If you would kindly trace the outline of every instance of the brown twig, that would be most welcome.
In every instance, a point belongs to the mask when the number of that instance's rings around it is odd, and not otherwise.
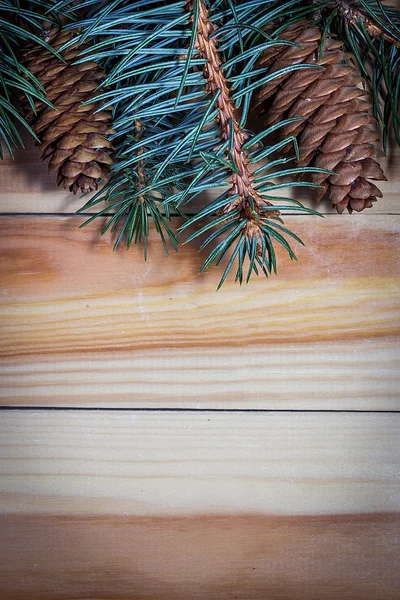
[[[262,206],[273,205],[264,199],[254,187],[254,177],[251,171],[248,153],[242,148],[248,138],[237,118],[236,108],[232,100],[230,88],[221,66],[221,62],[215,37],[211,37],[215,30],[213,23],[209,19],[208,11],[203,0],[200,0],[195,46],[201,57],[205,59],[204,73],[207,80],[207,89],[213,96],[217,91],[221,92],[217,100],[218,119],[222,140],[229,140],[233,127],[233,152],[226,154],[226,158],[233,161],[237,168],[237,173],[233,172],[230,179],[232,187],[232,195],[239,196],[226,205],[224,213],[238,208],[247,219],[249,223],[246,231],[247,235],[254,235],[257,228],[257,216],[253,212],[249,201],[250,197],[254,205],[254,210],[259,214]],[[193,10],[193,1],[189,0],[187,4],[188,10]],[[278,211],[271,211],[268,215],[273,216],[279,215]]]
[[[354,26],[358,24],[361,19],[367,31],[372,38],[380,40],[382,38],[389,43],[399,48],[400,48],[400,42],[388,34],[363,11],[362,9],[357,6],[358,3],[351,0],[335,0],[329,4],[332,8],[336,9],[340,16]]]
[[[140,159],[137,164],[136,173],[138,179],[137,183],[137,187],[139,191],[145,188],[146,184],[145,177],[145,173],[144,160]],[[135,135],[137,142],[141,142],[143,135],[143,126],[139,119],[134,120]],[[137,152],[137,156],[142,155],[144,150],[141,145]],[[141,194],[138,198],[141,203],[143,204],[145,200],[144,196]]]

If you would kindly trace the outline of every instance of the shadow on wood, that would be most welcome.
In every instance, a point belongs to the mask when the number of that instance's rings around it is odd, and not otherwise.
[[[389,514],[283,517],[247,515],[232,515],[221,517],[205,516],[181,518],[161,518],[93,517],[81,518],[15,515],[1,517],[3,560],[0,569],[0,586],[4,600],[85,600],[89,598],[99,600],[322,600],[398,600],[400,577],[397,563],[400,532],[400,515]]]

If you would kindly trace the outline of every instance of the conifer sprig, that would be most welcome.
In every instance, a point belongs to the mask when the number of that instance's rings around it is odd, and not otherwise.
[[[214,147],[209,159],[205,158],[207,173],[212,170],[227,179],[229,188],[214,203],[215,217],[207,224],[190,236],[189,241],[212,229],[212,233],[202,244],[201,249],[223,236],[203,264],[203,270],[214,262],[218,265],[226,255],[227,261],[219,286],[221,286],[233,265],[236,264],[236,279],[241,283],[249,280],[252,272],[258,274],[259,270],[268,275],[272,271],[276,272],[276,260],[274,243],[279,243],[285,248],[292,259],[297,258],[283,233],[301,243],[300,239],[281,224],[280,213],[287,211],[287,206],[276,207],[269,199],[270,179],[282,176],[281,172],[273,172],[266,177],[251,170],[252,163],[261,161],[257,152],[250,154],[249,150],[252,146],[252,133],[246,132],[238,117],[238,107],[234,100],[245,99],[254,89],[251,72],[229,80],[226,74],[237,60],[228,59],[223,65],[215,34],[219,33],[216,24],[212,21],[204,0],[195,0],[187,3],[187,8],[192,11],[196,35],[194,46],[205,61],[203,71],[207,84],[206,89],[212,97],[217,97],[216,104],[218,111],[216,118],[221,139]],[[182,229],[210,215],[209,205],[188,221]],[[250,59],[260,54],[260,45],[255,45],[247,51]],[[243,57],[245,47],[242,35],[239,41],[243,49],[239,57]],[[235,93],[236,85],[244,80],[245,84]],[[235,11],[231,18],[238,25],[238,15]],[[247,275],[244,271],[246,259],[248,260]],[[289,170],[283,174],[292,175],[294,170]],[[309,212],[299,205],[301,212]],[[262,47],[271,46],[268,42]],[[233,23],[228,20],[227,27]],[[217,152],[219,160],[214,159]]]
[[[271,161],[275,146],[265,146],[263,139],[269,131],[252,132],[248,126],[250,100],[255,89],[270,77],[266,74],[257,79],[255,65],[261,53],[270,46],[292,43],[269,40],[262,29],[271,15],[261,15],[257,5],[252,21],[248,10],[243,13],[221,2],[214,3],[212,15],[203,0],[190,2],[162,3],[162,13],[159,3],[119,2],[101,9],[94,2],[84,20],[72,25],[80,28],[83,41],[90,32],[96,42],[82,53],[80,60],[102,61],[108,75],[96,100],[114,106],[114,123],[117,158],[111,179],[104,189],[85,205],[85,211],[105,199],[111,204],[97,215],[103,215],[112,208],[115,212],[106,225],[117,230],[116,245],[125,240],[129,244],[134,240],[145,240],[148,232],[148,220],[138,220],[140,199],[147,193],[158,208],[161,221],[161,206],[168,215],[184,210],[186,205],[210,188],[221,189],[220,195],[186,222],[181,231],[193,226],[198,230],[187,239],[192,241],[201,234],[209,234],[201,247],[213,246],[202,268],[227,260],[221,283],[235,263],[237,281],[248,280],[252,272],[276,273],[275,243],[282,245],[292,259],[296,257],[286,237],[301,243],[297,236],[283,226],[280,214],[290,212],[316,213],[297,202],[279,198],[279,190],[292,184],[282,178],[294,175],[298,169],[281,169],[282,160]],[[145,175],[146,187],[137,189],[137,179],[139,165]],[[232,45],[227,44],[229,31],[239,32],[241,27],[244,31]],[[142,133],[139,141],[133,133],[132,123],[141,122]],[[320,68],[314,65],[295,65],[287,71],[304,68]],[[128,174],[134,170],[136,181]],[[312,169],[302,169],[303,175]],[[309,185],[304,181],[295,185]]]

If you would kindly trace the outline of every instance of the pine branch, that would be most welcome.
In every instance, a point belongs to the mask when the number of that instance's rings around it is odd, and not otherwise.
[[[161,235],[164,228],[174,246],[173,235],[156,207],[160,199],[168,215],[210,188],[229,188],[187,222],[184,227],[195,225],[197,229],[188,241],[204,233],[209,233],[202,248],[222,237],[205,261],[203,268],[228,258],[221,284],[237,259],[236,279],[241,282],[260,270],[266,274],[276,272],[275,241],[283,246],[292,258],[296,256],[282,233],[301,243],[297,236],[281,225],[280,212],[292,211],[315,212],[285,198],[275,207],[268,197],[292,183],[271,183],[274,177],[290,176],[296,169],[278,171],[265,176],[265,160],[275,149],[262,146],[261,138],[244,130],[252,93],[260,83],[254,83],[251,67],[265,47],[281,43],[268,41],[259,27],[249,28],[250,36],[242,35],[237,48],[234,39],[231,43],[228,32],[232,24],[241,25],[241,20],[260,22],[260,5],[255,5],[250,13],[246,4],[239,6],[236,14],[228,10],[217,33],[230,41],[223,57],[214,39],[215,23],[210,19],[204,3],[194,0],[193,4],[144,2],[138,0],[107,9],[90,0],[92,8],[84,21],[76,22],[84,41],[90,34],[97,42],[83,52],[80,61],[102,62],[108,74],[101,90],[94,100],[114,107],[114,143],[118,153],[111,178],[102,191],[89,201],[81,210],[91,209],[104,199],[111,204],[88,221],[115,209],[106,226],[117,233],[116,246],[124,240],[127,244],[144,242],[145,252],[150,217]],[[249,262],[247,276],[243,272],[246,256]],[[139,120],[142,127],[139,138],[135,125]],[[247,66],[238,70],[241,60],[248,60]],[[242,101],[243,109],[239,118],[238,106]],[[226,76],[228,70],[233,75],[230,81]],[[296,64],[289,71],[304,67]],[[283,161],[273,161],[274,167]],[[160,23],[160,5],[163,17]],[[254,31],[258,32],[254,43]]]
[[[258,267],[266,275],[276,270],[276,259],[273,241],[280,243],[287,251],[292,259],[297,258],[281,232],[302,243],[292,232],[275,222],[280,221],[280,206],[274,206],[266,193],[280,188],[282,184],[270,184],[271,179],[292,174],[297,169],[272,173],[268,176],[261,176],[264,166],[253,172],[251,165],[273,153],[274,149],[267,148],[260,152],[249,149],[257,145],[254,135],[245,131],[241,123],[246,121],[244,113],[239,120],[235,98],[242,99],[247,106],[252,93],[259,84],[252,83],[252,73],[237,75],[229,81],[226,76],[229,60],[223,64],[216,40],[219,33],[211,19],[204,1],[188,2],[186,7],[198,16],[194,24],[195,38],[195,47],[205,62],[203,70],[207,84],[206,88],[218,108],[214,119],[218,124],[221,141],[208,156],[202,155],[208,168],[205,172],[219,169],[228,180],[229,189],[187,223],[183,229],[215,213],[216,217],[189,237],[189,241],[204,233],[212,231],[201,247],[203,249],[220,235],[224,236],[203,264],[202,271],[214,262],[218,265],[224,257],[230,255],[220,282],[221,286],[236,260],[236,281],[249,281],[252,272],[258,274]],[[249,55],[253,65],[265,45],[254,44],[245,52],[243,34],[238,41],[244,56]],[[231,15],[235,25],[240,24],[238,13]],[[243,273],[246,256],[249,262],[247,276]],[[299,204],[294,210],[308,211]],[[297,65],[288,69],[301,69],[305,65]],[[306,167],[302,174],[309,172]],[[285,211],[290,207],[283,205]],[[308,65],[311,69],[316,65]],[[235,93],[235,87],[240,89]]]
[[[325,69],[307,53],[275,68],[259,60],[269,48],[274,56],[289,47],[295,57],[299,45],[292,41],[282,39],[288,26],[317,21],[322,42],[339,35],[345,50],[352,51],[365,80],[369,80],[373,92],[374,110],[382,125],[384,141],[392,113],[399,144],[400,138],[397,107],[400,90],[400,12],[393,9],[383,9],[380,0],[269,0],[116,0],[112,2],[93,0],[37,0],[38,4],[52,3],[55,15],[65,14],[69,21],[65,29],[78,31],[80,54],[75,59],[77,65],[98,63],[107,75],[90,101],[113,113],[112,144],[115,148],[115,161],[109,182],[81,208],[94,210],[104,200],[108,206],[89,219],[111,213],[104,230],[111,229],[116,237],[115,245],[143,242],[145,257],[150,224],[157,229],[166,250],[168,239],[176,248],[176,239],[168,223],[169,217],[209,189],[220,190],[218,197],[187,220],[181,230],[196,228],[187,241],[205,235],[200,249],[212,248],[201,269],[225,262],[220,286],[234,266],[237,282],[248,281],[253,274],[276,272],[277,264],[274,243],[282,246],[292,259],[296,257],[287,239],[302,243],[297,236],[283,225],[281,215],[290,212],[317,214],[299,203],[279,196],[281,189],[294,186],[316,186],[334,173],[319,166],[290,166],[292,158],[299,159],[298,119],[289,115],[267,127],[259,118],[255,131],[251,125],[254,99],[263,87],[293,75]],[[269,136],[277,131],[283,132],[283,139],[273,143]],[[282,147],[289,152],[283,157],[276,157]],[[73,46],[65,43],[64,52]],[[292,182],[299,175],[302,181]]]

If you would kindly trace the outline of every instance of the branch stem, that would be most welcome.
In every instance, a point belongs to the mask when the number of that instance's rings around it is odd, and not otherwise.
[[[140,159],[137,164],[136,174],[138,179],[137,186],[139,191],[146,187],[145,175],[145,171],[144,160]],[[137,118],[134,122],[135,135],[137,142],[141,142],[143,135],[143,126],[141,122]],[[143,146],[140,146],[137,152],[137,157],[144,153]],[[143,195],[139,195],[139,201],[143,204],[145,200]]]
[[[195,46],[201,56],[206,62],[204,69],[204,74],[207,80],[207,89],[211,95],[220,92],[217,100],[218,118],[222,140],[233,139],[233,147],[231,152],[227,151],[226,159],[234,162],[238,172],[232,172],[230,180],[232,188],[232,192],[237,198],[229,203],[223,212],[228,212],[239,207],[241,212],[249,221],[253,221],[256,216],[260,214],[261,207],[267,205],[271,206],[270,202],[266,201],[257,191],[254,186],[254,179],[248,154],[243,148],[248,136],[240,125],[237,115],[237,110],[231,98],[230,86],[221,66],[221,62],[216,39],[212,35],[215,31],[215,26],[211,21],[204,0],[199,0],[199,8]],[[189,10],[193,11],[193,0],[186,2]],[[270,216],[279,216],[279,211],[270,211]]]
[[[369,35],[373,38],[379,40],[383,37],[385,41],[386,41],[400,49],[400,42],[396,39],[388,34],[370,17],[360,8],[358,6],[358,2],[353,0],[335,0],[329,4],[334,10],[335,8],[340,16],[354,26],[358,24],[361,19]]]

